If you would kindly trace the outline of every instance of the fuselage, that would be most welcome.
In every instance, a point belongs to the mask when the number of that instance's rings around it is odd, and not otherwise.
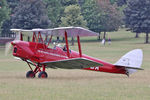
[[[70,57],[67,56],[67,51],[62,47],[56,46],[53,48],[51,48],[47,47],[47,45],[40,43],[32,42],[18,41],[14,41],[12,42],[13,48],[13,55],[22,59],[24,59],[29,60],[36,63],[40,63],[48,61],[55,61],[68,59],[73,58],[79,58],[80,56],[78,52],[71,50],[70,51]],[[118,67],[114,65],[107,62],[105,62],[101,60],[88,56],[83,54],[82,57],[90,60],[96,62],[103,64],[103,66],[99,66],[95,67],[89,66],[89,68],[84,68],[85,70],[89,70],[105,72],[114,73],[124,74],[126,73],[126,69],[125,71],[124,67]]]

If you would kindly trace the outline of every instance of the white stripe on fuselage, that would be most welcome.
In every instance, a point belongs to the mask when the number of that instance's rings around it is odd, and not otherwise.
[[[69,58],[67,56],[59,55],[60,54],[50,53],[45,51],[39,50],[37,50],[37,52],[49,55],[54,56],[66,58]]]

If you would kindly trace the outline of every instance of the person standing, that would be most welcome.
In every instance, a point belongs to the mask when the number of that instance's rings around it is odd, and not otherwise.
[[[108,42],[109,46],[111,43],[111,39],[109,37]]]

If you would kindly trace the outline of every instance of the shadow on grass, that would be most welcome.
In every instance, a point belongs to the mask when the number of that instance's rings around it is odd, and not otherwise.
[[[59,80],[63,81],[64,80],[69,80],[67,81],[72,80],[85,80],[83,79],[87,80],[102,79],[124,79],[129,78],[125,75],[101,75],[97,76],[50,76],[47,78],[43,80]],[[0,80],[7,79],[7,80],[11,80],[16,79],[14,80],[19,79],[24,79],[22,80],[30,79],[34,79],[32,80],[36,79],[35,80],[41,79],[40,80],[43,78],[34,77],[36,78],[27,78],[24,76],[15,76],[17,75],[13,76],[14,75],[10,76],[0,76]]]
[[[120,76],[114,75],[98,75],[100,76],[96,75],[98,76],[51,76],[47,78],[50,80],[88,80],[101,79],[118,79],[129,78],[125,75],[118,75]]]

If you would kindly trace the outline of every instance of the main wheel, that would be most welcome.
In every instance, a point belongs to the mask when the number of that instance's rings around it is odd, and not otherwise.
[[[42,71],[41,71],[38,76],[38,78],[47,78],[48,76],[46,72]]]
[[[33,71],[29,71],[26,73],[26,77],[29,78],[34,78],[35,77],[35,73]]]

